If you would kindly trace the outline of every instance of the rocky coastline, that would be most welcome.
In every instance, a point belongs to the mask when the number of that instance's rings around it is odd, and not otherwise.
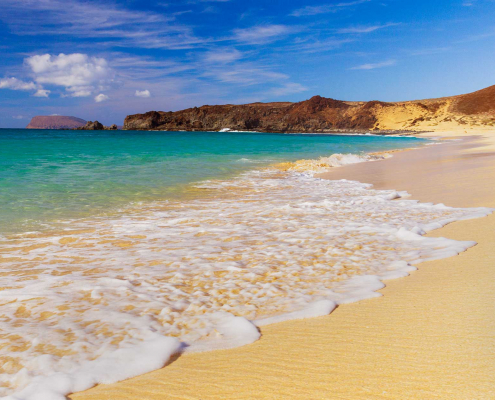
[[[399,102],[385,102],[379,101],[353,102],[315,96],[307,100],[296,103],[285,102],[255,103],[240,105],[206,105],[174,112],[152,111],[142,114],[128,115],[125,119],[123,129],[130,130],[201,131],[250,131],[292,133],[362,133],[371,132],[379,134],[392,134],[434,130],[443,126],[495,126],[495,85],[484,89],[470,94],[433,99]]]

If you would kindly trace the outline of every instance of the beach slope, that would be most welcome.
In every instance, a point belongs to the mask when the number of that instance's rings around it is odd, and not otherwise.
[[[236,349],[186,355],[178,358],[163,369],[113,385],[102,385],[70,397],[75,400],[166,399],[353,399],[451,399],[467,400],[495,398],[493,379],[495,375],[495,247],[495,213],[485,218],[456,222],[429,234],[460,240],[475,240],[478,245],[455,257],[421,264],[410,277],[389,281],[380,298],[341,306],[329,316],[303,320],[290,321],[263,327],[261,339],[253,344]],[[495,207],[495,154],[480,146],[485,143],[478,139],[470,138],[424,149],[396,153],[392,159],[337,168],[324,176],[330,179],[353,179],[372,183],[378,188],[407,190],[415,199],[462,207],[486,206]]]

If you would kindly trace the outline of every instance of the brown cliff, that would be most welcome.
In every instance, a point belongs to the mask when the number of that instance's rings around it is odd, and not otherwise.
[[[175,112],[158,112],[154,111],[143,114],[131,115],[125,118],[124,129],[192,130],[220,130],[226,128],[234,130],[249,130],[271,132],[288,132],[329,131],[337,129],[371,129],[377,121],[367,108],[353,106],[351,103],[315,96],[308,100],[297,103],[255,103],[243,105],[222,105],[197,107]]]
[[[283,102],[277,103],[254,103],[242,105],[221,105],[196,107],[174,112],[151,111],[146,113],[126,116],[123,129],[163,130],[174,131],[217,131],[222,129],[273,132],[332,132],[344,130],[360,131],[365,130],[421,130],[452,129],[456,127],[477,126],[493,126],[495,122],[495,85],[470,94],[434,99],[389,103],[377,101],[361,102],[348,102],[315,96],[308,100],[296,103]]]
[[[36,116],[32,118],[26,129],[74,129],[85,125],[86,121],[82,119],[70,116],[62,116],[55,115],[51,116]]]

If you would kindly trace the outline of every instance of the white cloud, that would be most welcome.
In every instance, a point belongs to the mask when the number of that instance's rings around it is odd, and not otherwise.
[[[136,90],[135,95],[136,97],[147,98],[151,97],[151,94],[149,90],[141,90],[143,91]]]
[[[223,83],[245,86],[255,85],[283,80],[287,80],[289,76],[285,74],[272,71],[268,69],[249,63],[231,66],[213,67],[204,72],[202,76],[212,78]]]
[[[109,99],[110,98],[106,95],[101,93],[102,94],[97,95],[94,99],[97,103],[103,102]]]
[[[40,89],[36,91],[36,93],[32,96],[37,97],[49,97],[49,94],[52,92],[49,90]]]
[[[221,63],[219,64],[230,63],[236,61],[242,58],[243,54],[239,51],[235,49],[220,49],[216,50],[212,50],[207,52],[204,57],[204,61],[210,63]]]
[[[61,97],[68,97],[66,96],[75,97],[88,97],[92,95],[95,89],[93,86],[73,86],[75,87],[70,87],[65,90],[70,94],[64,95]]]
[[[295,17],[310,16],[321,14],[338,12],[341,9],[357,5],[371,1],[372,0],[355,0],[357,1],[342,2],[334,4],[330,4],[318,6],[307,6],[293,11],[290,15]]]
[[[11,117],[14,119],[20,120],[22,119],[26,119],[30,118],[28,116],[20,115],[15,115]]]
[[[285,25],[261,25],[243,29],[234,29],[234,39],[240,42],[248,44],[263,44],[272,42],[278,40],[282,37],[294,32],[296,30],[292,27],[289,27]]]
[[[393,66],[397,64],[397,60],[387,60],[387,61],[376,63],[370,63],[361,65],[351,68],[351,70],[369,70],[386,67]]]
[[[104,38],[108,41],[104,44],[126,47],[181,49],[190,48],[204,44],[206,40],[194,37],[191,27],[175,22],[176,17],[170,14],[126,9],[112,1],[103,2],[76,0],[1,0],[2,10],[0,17],[11,29],[15,33],[21,35],[38,35],[43,34],[73,36],[80,38]]]
[[[336,39],[331,37],[327,39],[321,40],[311,38],[306,40],[301,40],[286,49],[298,52],[313,53],[319,53],[328,51],[333,50],[340,47],[344,44],[349,43],[354,41],[354,39]]]
[[[0,89],[22,90],[28,91],[31,90],[36,90],[37,86],[34,82],[26,82],[13,77],[9,78],[5,78],[0,80]]]
[[[290,94],[298,93],[303,92],[308,90],[308,88],[298,83],[295,83],[289,82],[280,87],[272,89],[269,93],[272,95],[277,96],[282,96]]]
[[[380,29],[386,28],[388,27],[400,25],[399,23],[386,23],[388,24],[383,24],[363,26],[356,26],[352,27],[344,28],[337,30],[337,33],[345,34],[349,33],[353,34],[354,33],[358,34],[361,33],[370,33]]]
[[[62,53],[57,56],[48,54],[38,55],[32,56],[25,59],[25,64],[29,66],[34,76],[34,80],[39,84],[48,84],[65,87],[72,97],[86,97],[91,95],[96,89],[98,85],[106,84],[113,78],[113,73],[107,62],[104,58],[90,57],[88,55],[79,53],[67,54]]]

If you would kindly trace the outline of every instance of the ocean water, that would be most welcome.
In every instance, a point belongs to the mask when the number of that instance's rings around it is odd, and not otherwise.
[[[191,183],[206,179],[231,177],[257,166],[265,166],[275,162],[317,158],[335,153],[357,153],[415,146],[425,140],[407,137],[400,138],[355,136],[261,134],[253,133],[105,131],[101,132],[49,130],[0,129],[0,233],[36,230],[42,225],[54,220],[94,215],[117,210],[131,203],[169,198],[182,198],[195,195],[189,188]]]
[[[407,276],[419,262],[456,255],[476,243],[424,237],[423,233],[457,220],[485,216],[492,211],[484,208],[462,209],[417,202],[403,192],[373,189],[369,184],[345,180],[333,181],[317,179],[314,173],[354,162],[372,162],[385,156],[365,153],[423,145],[423,139],[394,137],[295,135],[227,133],[103,132],[32,132],[12,131],[10,137],[2,132],[1,197],[4,235],[0,239],[0,395],[10,400],[57,400],[100,383],[111,383],[163,367],[173,353],[231,348],[253,342],[260,337],[258,327],[279,321],[330,314],[337,305],[377,296],[384,280]]]

